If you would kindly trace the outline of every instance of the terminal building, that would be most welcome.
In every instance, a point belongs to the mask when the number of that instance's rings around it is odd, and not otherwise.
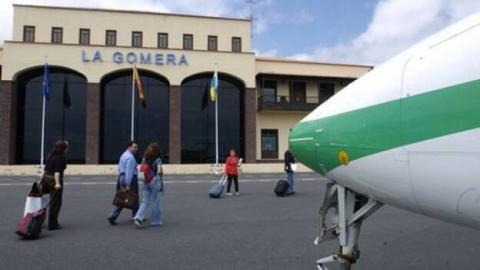
[[[14,5],[13,36],[0,47],[0,164],[38,164],[40,155],[43,69],[47,61],[49,70],[50,97],[46,104],[45,140],[46,152],[57,139],[67,139],[71,146],[67,156],[70,163],[101,164],[115,164],[130,138],[131,127],[132,73],[134,64],[138,69],[145,94],[146,106],[135,105],[135,139],[143,149],[150,142],[157,142],[161,145],[165,162],[176,164],[183,163],[212,163],[215,159],[215,136],[214,103],[205,98],[215,67],[219,75],[218,105],[219,109],[219,147],[222,160],[232,148],[247,162],[275,162],[283,159],[283,153],[288,147],[288,131],[300,120],[316,107],[373,67],[368,66],[301,61],[256,56],[251,47],[251,20],[138,11],[22,5]]]

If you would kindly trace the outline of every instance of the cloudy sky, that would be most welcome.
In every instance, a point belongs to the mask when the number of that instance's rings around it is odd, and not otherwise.
[[[480,0],[296,0],[253,0],[254,32],[253,48],[259,55],[288,57],[298,59],[335,62],[367,64],[378,64],[430,34],[475,12],[480,11]],[[130,9],[246,18],[251,15],[248,0],[139,0],[132,1],[118,0],[0,0],[0,42],[11,37],[12,3],[67,6]]]

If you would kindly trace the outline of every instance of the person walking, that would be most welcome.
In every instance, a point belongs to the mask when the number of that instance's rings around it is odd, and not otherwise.
[[[226,195],[231,197],[232,193],[230,193],[232,181],[233,181],[235,185],[235,195],[239,195],[239,191],[238,172],[238,168],[241,164],[240,160],[236,155],[235,149],[231,149],[229,153],[229,157],[226,159],[224,172],[227,177],[227,182],[228,180],[227,186],[227,190]]]
[[[129,189],[133,192],[138,195],[137,163],[135,156],[138,150],[138,144],[134,141],[130,141],[127,146],[127,150],[122,154],[119,161],[118,168],[119,175],[117,180],[116,191],[117,193],[121,190]],[[108,218],[110,225],[117,225],[116,220],[119,216],[123,208],[115,206],[111,214]],[[138,210],[139,205],[138,200],[132,211],[132,221],[135,216]]]
[[[139,229],[141,226],[141,224],[144,219],[147,208],[150,202],[152,207],[151,218],[151,226],[157,226],[162,224],[159,200],[159,196],[158,191],[163,191],[163,187],[158,188],[161,184],[162,170],[162,162],[160,156],[160,146],[156,143],[151,143],[145,151],[143,159],[142,164],[147,164],[153,175],[153,179],[150,181],[147,180],[147,174],[144,180],[143,191],[142,195],[143,197],[138,211],[134,218],[134,223]]]
[[[292,153],[288,150],[284,153],[284,169],[287,175],[287,179],[288,185],[289,183],[288,189],[285,195],[291,195],[295,194],[294,187],[294,175],[295,159]]]
[[[65,154],[68,150],[69,145],[67,141],[61,141],[56,142],[52,150],[49,154],[46,160],[44,170],[42,177],[47,177],[54,178],[55,182],[54,189],[50,191],[50,197],[48,213],[48,230],[58,230],[62,228],[58,222],[58,218],[62,205],[63,190],[64,176],[64,172],[67,167],[66,159],[65,158]]]

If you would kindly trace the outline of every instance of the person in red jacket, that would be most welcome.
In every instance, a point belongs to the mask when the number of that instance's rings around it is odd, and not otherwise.
[[[225,168],[224,172],[228,177],[228,179],[227,190],[226,195],[231,197],[232,193],[230,193],[232,180],[234,181],[235,187],[235,195],[239,195],[238,173],[238,166],[239,168],[241,162],[239,158],[236,155],[236,154],[235,150],[231,149],[229,155],[229,156],[226,160],[225,164]]]

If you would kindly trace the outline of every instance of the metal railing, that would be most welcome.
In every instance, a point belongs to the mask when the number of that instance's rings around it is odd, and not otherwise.
[[[259,97],[259,101],[263,103],[299,103],[314,104],[318,104],[319,102],[319,97],[317,96],[295,97],[297,98],[292,97],[288,95],[279,95],[275,96],[271,95],[263,95]]]
[[[275,96],[271,95],[263,95],[258,97],[258,110],[268,109],[273,110],[293,110],[308,111],[313,110],[316,106],[320,104],[319,96],[294,97],[287,95],[279,95]]]

